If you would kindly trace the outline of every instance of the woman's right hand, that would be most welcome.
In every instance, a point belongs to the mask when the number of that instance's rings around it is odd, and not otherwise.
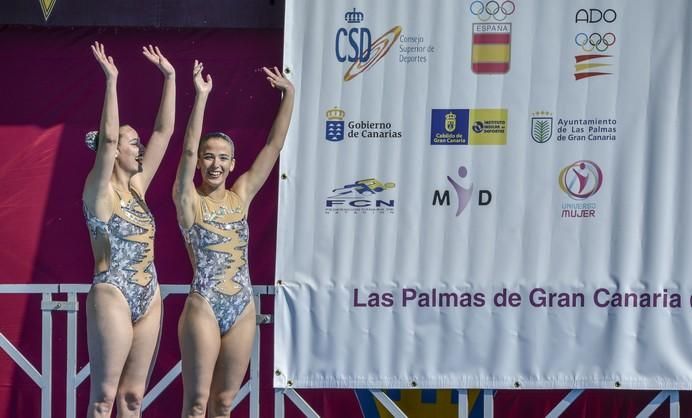
[[[202,76],[203,67],[202,63],[195,60],[194,64],[193,73],[193,80],[197,94],[202,93],[208,94],[212,88],[212,79],[210,75],[211,74],[207,74],[206,79]]]
[[[91,46],[92,51],[96,59],[103,70],[108,80],[113,80],[117,79],[118,73],[117,67],[115,66],[114,61],[112,57],[106,55],[104,45],[98,42],[94,42]]]

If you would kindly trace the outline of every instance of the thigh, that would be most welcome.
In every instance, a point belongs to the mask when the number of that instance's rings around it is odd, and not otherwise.
[[[235,393],[240,387],[244,379],[249,363],[256,331],[256,319],[254,301],[251,301],[240,316],[237,321],[225,335],[221,339],[221,346],[214,373],[211,392],[213,397],[227,393]]]
[[[179,321],[178,331],[179,343],[181,351],[183,384],[185,393],[195,395],[201,392],[208,393],[211,383],[215,364],[218,356],[221,338],[217,321],[209,304],[204,298],[195,293],[191,293],[188,297]]]
[[[148,311],[133,326],[133,335],[131,348],[121,377],[120,386],[125,389],[143,392],[148,383],[157,353],[160,334],[162,314],[162,306],[160,293],[158,287],[148,309]]]
[[[104,386],[117,387],[124,366],[131,347],[133,332],[129,306],[119,289],[114,286],[102,283],[93,285],[87,297],[87,334],[92,386],[92,392],[102,390]]]

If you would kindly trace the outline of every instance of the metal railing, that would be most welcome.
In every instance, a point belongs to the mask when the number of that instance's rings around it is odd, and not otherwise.
[[[76,390],[90,374],[89,363],[77,371],[77,333],[78,325],[77,314],[79,310],[78,294],[88,293],[90,284],[32,284],[20,285],[8,284],[0,286],[0,294],[41,294],[41,343],[41,373],[0,331],[0,347],[37,385],[41,391],[41,418],[51,418],[52,374],[52,312],[67,312],[67,322],[66,417],[76,417]],[[261,296],[274,294],[274,286],[253,286],[257,315],[257,330],[250,363],[250,375],[233,402],[233,408],[249,396],[250,418],[259,418],[260,325],[272,323],[271,315],[261,314]],[[306,417],[315,418],[320,417],[294,388],[277,388],[274,392],[274,418],[285,418],[285,402],[288,398]],[[664,403],[669,402],[670,407],[669,418],[680,418],[680,408],[679,391],[665,390],[659,392],[640,412],[636,418],[645,418],[650,416]],[[143,403],[143,410],[150,406],[181,372],[180,360],[146,393]],[[370,390],[373,396],[396,418],[408,418],[399,407],[383,390]],[[545,418],[558,418],[585,390],[573,389],[548,413]],[[495,390],[485,388],[482,392],[484,418],[493,418]],[[469,418],[468,390],[458,388],[458,418]],[[186,295],[190,288],[186,285],[160,285],[162,300],[171,295]],[[52,300],[55,294],[66,294],[68,299],[61,301]]]
[[[52,372],[52,312],[67,312],[66,417],[76,417],[76,390],[90,374],[90,367],[89,363],[77,371],[77,339],[79,302],[78,295],[89,292],[90,284],[49,284],[45,285],[27,284],[25,285],[0,285],[0,294],[42,294],[41,308],[42,312],[42,349],[41,373],[37,370],[15,346],[0,331],[0,346],[21,369],[37,384],[41,391],[41,418],[51,418]],[[259,418],[260,325],[272,323],[271,315],[261,313],[261,296],[274,294],[274,286],[253,286],[254,299],[256,308],[256,337],[254,341],[249,369],[249,378],[241,388],[233,402],[233,409],[249,395],[250,417]],[[143,401],[142,411],[151,405],[158,397],[181,373],[181,361],[177,362],[146,394]],[[160,285],[162,301],[169,295],[188,295],[189,285]],[[52,300],[55,294],[66,294],[68,299],[61,301]]]

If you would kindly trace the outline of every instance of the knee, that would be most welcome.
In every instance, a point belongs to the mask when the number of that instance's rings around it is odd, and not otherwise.
[[[144,395],[144,389],[122,389],[118,395],[118,403],[120,408],[130,412],[134,412],[138,413],[141,409]]]
[[[212,416],[226,416],[230,415],[232,409],[232,405],[235,398],[238,392],[237,388],[236,389],[228,390],[218,394],[214,398],[212,404]]]
[[[90,407],[95,413],[105,416],[110,416],[116,396],[117,387],[108,385],[104,385],[92,392]]]
[[[208,398],[209,395],[208,392],[196,392],[196,393],[188,395],[185,400],[185,407],[183,413],[183,417],[203,417],[205,416]]]

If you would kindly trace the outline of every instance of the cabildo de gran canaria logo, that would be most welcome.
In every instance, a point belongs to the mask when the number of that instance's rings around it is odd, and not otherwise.
[[[507,141],[507,129],[508,113],[507,109],[432,109],[431,118],[431,145],[505,145]]]
[[[477,74],[503,74],[508,72],[510,68],[511,32],[511,23],[506,22],[507,18],[515,13],[516,7],[515,3],[509,0],[500,2],[493,0],[487,1],[475,0],[470,3],[470,13],[481,22],[472,24],[472,71]]]
[[[337,30],[335,40],[335,53],[336,57],[339,62],[351,62],[352,64],[343,76],[344,81],[348,81],[354,78],[361,73],[368,70],[383,58],[390,50],[399,37],[402,30],[401,26],[395,26],[378,38],[373,41],[370,29],[361,25],[365,19],[365,14],[355,8],[345,13],[344,18],[345,22],[352,26],[346,27],[342,27]]]
[[[326,112],[326,119],[325,139],[332,142],[339,142],[346,138],[357,139],[400,139],[402,136],[402,131],[398,130],[394,130],[391,122],[387,122],[366,120],[349,120],[346,124],[345,120],[346,112],[338,107],[334,107]]]

